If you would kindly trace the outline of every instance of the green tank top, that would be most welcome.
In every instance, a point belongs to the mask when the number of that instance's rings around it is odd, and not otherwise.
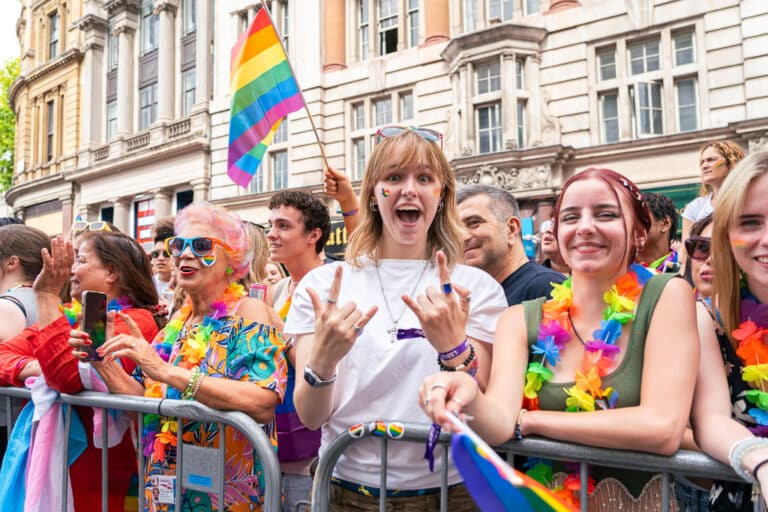
[[[617,368],[610,374],[603,378],[603,387],[613,387],[619,394],[616,407],[627,407],[639,405],[645,342],[651,319],[656,305],[665,285],[676,274],[659,274],[650,278],[643,289],[631,329],[626,354]],[[653,475],[637,471],[623,470],[594,466],[590,466],[590,475],[598,481],[610,476],[618,478],[627,488],[636,499],[645,485]],[[554,384],[544,383],[538,393],[540,410],[564,411],[567,396],[564,389],[571,387],[576,382],[559,382]],[[547,297],[523,302],[530,356],[530,346],[535,345],[542,314],[542,305]],[[554,472],[561,471],[564,467],[562,463],[555,463]]]

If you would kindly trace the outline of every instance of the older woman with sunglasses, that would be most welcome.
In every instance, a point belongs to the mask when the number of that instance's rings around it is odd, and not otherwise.
[[[275,328],[270,323],[270,312],[264,302],[249,298],[237,280],[247,273],[252,255],[250,242],[243,224],[237,216],[204,202],[190,205],[178,214],[175,223],[176,236],[167,240],[166,245],[177,271],[178,287],[187,293],[186,302],[150,346],[139,342],[137,330],[110,338],[98,351],[106,357],[105,363],[95,364],[111,392],[155,397],[195,400],[216,409],[244,411],[261,424],[275,445],[274,408],[282,398],[285,387],[286,365],[282,355],[282,343]],[[218,503],[218,495],[187,489],[183,490],[182,503],[174,503],[175,497],[163,489],[174,488],[176,460],[176,430],[182,427],[185,440],[193,445],[211,448],[218,441],[219,425],[183,420],[180,426],[175,418],[145,415],[142,434],[147,461],[144,484],[145,510],[164,511],[177,509],[213,510],[259,510],[263,500],[263,483],[250,445],[244,437],[232,429],[225,429],[226,448],[225,479],[225,504]],[[135,361],[142,370],[137,381],[116,370],[114,361],[118,358]],[[218,470],[212,464],[210,477]]]
[[[81,296],[85,290],[104,293],[110,302],[109,308],[121,310],[124,319],[129,319],[139,342],[145,346],[159,332],[155,316],[157,297],[152,281],[149,261],[144,251],[133,238],[107,229],[108,224],[94,225],[102,231],[91,231],[86,222],[73,243],[59,238],[53,239],[51,252],[43,251],[43,269],[34,282],[33,286],[40,322],[0,345],[0,385],[22,386],[27,377],[43,374],[49,387],[63,393],[77,393],[85,389],[104,389],[97,385],[98,378],[88,371],[89,365],[80,366],[69,342],[86,339],[87,335],[78,329]],[[109,444],[108,509],[118,511],[123,510],[132,477],[136,473],[135,450],[130,435],[120,437]],[[101,450],[90,444],[70,467],[75,511],[99,510],[101,504],[101,487],[98,478],[94,478],[94,469],[100,466]],[[76,411],[90,438],[94,430],[94,412],[86,407],[76,407]],[[135,367],[133,362],[125,359],[114,368],[127,379]],[[58,297],[69,281],[73,303],[62,306]],[[114,334],[131,332],[126,322],[120,319],[114,325]]]
[[[740,162],[728,175],[718,193],[712,230],[712,258],[715,270],[713,294],[722,320],[722,329],[701,305],[698,310],[699,334],[701,341],[701,356],[692,416],[695,438],[702,450],[722,462],[730,462],[736,472],[749,482],[758,483],[764,500],[768,495],[768,414],[768,379],[766,373],[768,358],[768,242],[768,157],[768,151],[764,150],[752,154]],[[711,509],[745,511],[753,509],[750,485],[715,482],[710,495]]]
[[[421,381],[441,366],[448,371],[469,372],[485,383],[490,361],[490,347],[496,320],[507,304],[499,284],[480,270],[458,264],[462,253],[453,172],[438,144],[442,136],[431,130],[408,127],[389,127],[381,129],[362,182],[361,203],[365,204],[358,227],[349,240],[346,262],[318,267],[304,276],[294,293],[284,332],[296,337],[296,369],[304,375],[296,381],[294,403],[302,422],[310,428],[322,428],[321,454],[332,440],[360,421],[384,417],[406,422],[423,422],[427,419],[413,399]],[[410,443],[394,443],[388,449],[387,501],[410,510],[437,510],[439,500],[440,472],[429,472],[423,448]],[[379,444],[369,437],[353,444],[338,461],[331,490],[331,510],[377,510],[379,490]],[[449,510],[469,510],[474,507],[454,467],[449,467]],[[399,436],[397,426],[389,434]]]

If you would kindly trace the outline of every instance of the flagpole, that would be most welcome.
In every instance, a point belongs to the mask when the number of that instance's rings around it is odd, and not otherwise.
[[[270,20],[271,25],[279,37],[278,38],[284,53],[286,57],[286,61],[296,82],[299,93],[301,96],[304,107],[307,114],[321,153],[322,158],[326,168],[330,168],[324,148],[324,146],[320,140],[313,118],[310,112],[301,87],[288,55],[288,53],[284,45],[283,40],[276,28],[271,13],[264,0],[260,0],[263,9],[265,9]]]

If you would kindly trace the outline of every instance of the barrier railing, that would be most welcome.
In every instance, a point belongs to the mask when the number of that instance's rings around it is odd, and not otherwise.
[[[264,472],[264,512],[279,512],[281,508],[280,470],[278,461],[269,439],[258,423],[245,413],[234,411],[219,411],[194,401],[172,400],[162,400],[137,396],[87,392],[83,392],[76,395],[61,394],[57,401],[68,405],[102,408],[102,423],[106,426],[108,409],[122,410],[127,412],[138,413],[138,425],[143,425],[143,414],[153,414],[227,425],[240,431],[250,442],[254,448],[255,456],[259,458]],[[0,387],[0,398],[4,402],[2,408],[8,419],[8,434],[9,438],[15,417],[13,407],[13,400],[30,399],[30,393],[28,389]],[[139,484],[139,510],[144,510],[144,459],[141,435],[137,435],[139,447],[137,447]],[[108,450],[102,450],[102,471],[101,478],[102,512],[108,512],[107,501]],[[177,453],[176,480],[180,484],[176,485],[176,504],[182,503],[184,461],[182,456],[183,450],[178,448]],[[221,475],[217,491],[219,503],[224,504],[224,475]],[[65,417],[65,429],[68,438],[71,421],[71,407]],[[225,447],[224,436],[221,436],[218,451],[223,462]],[[183,447],[182,428],[177,431],[177,447]],[[102,445],[107,446],[107,428],[102,430]],[[68,471],[63,470],[63,484],[66,489]],[[62,504],[62,511],[67,512],[66,497]],[[66,445],[63,460],[67,460]]]
[[[587,511],[587,493],[588,463],[597,465],[628,470],[636,470],[662,474],[662,512],[668,512],[670,502],[671,474],[676,473],[689,476],[731,481],[743,481],[731,468],[699,452],[682,450],[670,457],[640,452],[599,448],[531,437],[518,441],[511,441],[497,448],[509,455],[532,456],[555,460],[579,462],[581,485],[580,503],[582,511]],[[340,456],[354,443],[373,434],[367,428],[353,436],[348,430],[339,435],[324,451],[317,468],[312,496],[311,512],[327,512],[329,508],[329,489],[334,468]],[[387,447],[390,442],[425,442],[429,432],[429,425],[414,423],[402,423],[404,434],[401,438],[380,437],[381,449],[379,508],[382,512],[386,510],[387,470]],[[441,474],[440,511],[444,512],[448,510],[447,496],[448,454],[450,437],[442,432],[437,444],[443,452]],[[759,499],[754,506],[755,511],[759,511]],[[364,422],[365,427],[374,422]]]

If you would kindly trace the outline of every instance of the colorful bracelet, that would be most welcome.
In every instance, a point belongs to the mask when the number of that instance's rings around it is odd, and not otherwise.
[[[476,376],[479,369],[479,357],[475,357],[467,373],[476,380]]]
[[[438,358],[442,361],[446,361],[454,358],[460,355],[465,352],[468,348],[469,341],[466,337],[458,346],[448,351],[438,353]]]
[[[350,217],[358,213],[359,209],[360,208],[355,208],[346,212],[342,211],[341,213],[343,217]]]
[[[448,371],[450,372],[461,371],[468,367],[468,366],[475,358],[475,351],[474,347],[470,342],[469,346],[470,348],[470,352],[468,356],[462,363],[455,367],[445,365],[443,361],[438,357],[437,361],[441,371]]]
[[[187,400],[191,399],[193,390],[201,374],[200,372],[200,368],[196,366],[191,371],[191,375],[187,385],[185,389],[182,394],[182,399]]]

